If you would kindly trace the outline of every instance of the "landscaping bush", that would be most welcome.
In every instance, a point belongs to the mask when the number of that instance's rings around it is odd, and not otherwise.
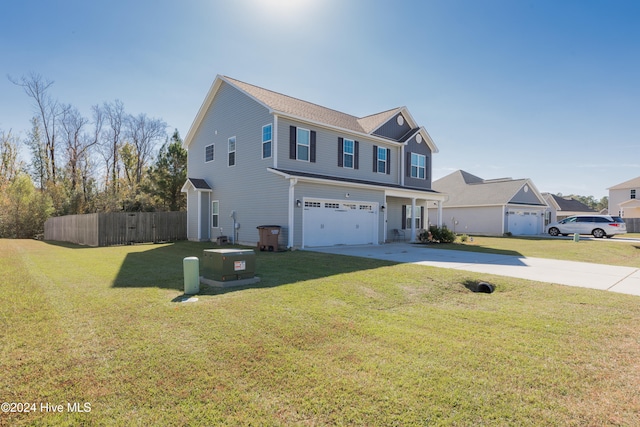
[[[428,230],[424,230],[420,233],[418,237],[420,242],[425,243],[429,242],[436,243],[453,243],[456,239],[456,234],[445,226],[441,227],[434,226],[430,226]]]

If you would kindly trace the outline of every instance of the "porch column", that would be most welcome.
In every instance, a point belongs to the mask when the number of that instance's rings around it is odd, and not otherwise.
[[[412,242],[416,242],[416,230],[415,225],[416,221],[415,220],[417,212],[416,211],[416,198],[412,198],[411,213],[411,237],[410,241]]]
[[[442,201],[438,201],[437,204],[438,208],[437,219],[437,227],[440,228],[442,227],[443,210],[442,207],[443,203]]]

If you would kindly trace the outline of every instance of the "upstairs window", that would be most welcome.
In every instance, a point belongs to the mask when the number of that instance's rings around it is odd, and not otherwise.
[[[273,125],[269,124],[262,127],[262,158],[270,158],[272,155],[272,126]]]
[[[339,137],[338,140],[338,167],[357,169],[359,168],[359,142],[357,141]]]
[[[354,140],[344,139],[343,163],[344,168],[354,168]]]
[[[373,172],[376,172],[390,174],[391,150],[380,147],[373,145]]]
[[[310,131],[302,128],[297,128],[296,140],[296,144],[297,160],[309,161],[310,143]]]
[[[410,176],[413,178],[426,179],[426,156],[419,154],[415,153],[411,153]]]
[[[207,145],[205,148],[205,162],[210,162],[214,160],[214,144],[210,144],[212,145]]]
[[[377,171],[382,173],[386,173],[387,163],[387,152],[386,148],[378,147],[377,154]]]
[[[307,161],[312,163],[316,163],[316,131],[309,130],[295,127],[296,126],[290,126],[289,157],[290,159],[295,160]]]
[[[630,190],[630,199],[636,199],[636,191],[637,190],[634,189]]]
[[[228,166],[234,166],[236,163],[236,138],[235,136],[228,139]]]

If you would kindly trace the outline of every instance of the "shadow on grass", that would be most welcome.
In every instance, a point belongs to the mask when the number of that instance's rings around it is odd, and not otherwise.
[[[369,259],[356,259],[341,256],[303,251],[283,252],[261,252],[256,249],[256,276],[260,277],[260,282],[251,285],[226,288],[216,288],[201,284],[199,295],[216,295],[248,289],[267,288],[309,280],[396,264],[392,262]],[[116,288],[131,288],[156,287],[180,291],[184,289],[183,258],[196,255],[200,260],[200,269],[202,273],[202,250],[220,248],[210,242],[190,242],[182,241],[171,244],[155,245],[137,245],[137,249],[143,246],[149,246],[143,250],[135,250],[127,253],[112,286]],[[173,301],[182,301],[188,295],[181,295]],[[224,246],[229,249],[235,246]]]

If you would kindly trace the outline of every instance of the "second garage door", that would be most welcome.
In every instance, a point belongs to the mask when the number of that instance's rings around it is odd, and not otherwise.
[[[303,224],[303,246],[328,246],[342,244],[348,245],[377,243],[378,231],[378,204],[371,202],[348,202],[336,200],[304,199]]]
[[[536,235],[542,233],[542,221],[543,217],[541,213],[534,211],[516,210],[510,209],[508,217],[508,231],[515,235]]]

